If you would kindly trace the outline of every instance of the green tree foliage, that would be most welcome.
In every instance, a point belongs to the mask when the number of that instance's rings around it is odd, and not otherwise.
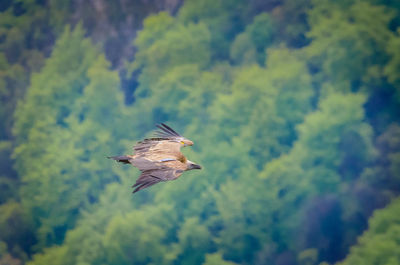
[[[266,180],[268,188],[273,195],[273,200],[277,203],[274,217],[280,236],[279,243],[286,247],[294,249],[298,247],[298,243],[292,240],[299,229],[299,225],[305,210],[304,206],[314,197],[318,197],[325,194],[341,194],[341,185],[346,185],[338,171],[343,159],[345,151],[338,148],[346,135],[349,131],[355,133],[364,143],[365,149],[360,153],[371,154],[371,128],[363,122],[364,114],[362,106],[366,98],[361,95],[352,95],[332,94],[320,102],[319,110],[307,116],[303,124],[298,126],[299,138],[289,153],[284,155],[268,164],[260,176]],[[323,244],[315,246],[311,245],[308,247],[323,247]],[[331,150],[329,153],[324,150]],[[366,159],[370,158],[367,154]],[[364,163],[369,162],[365,159]],[[329,209],[326,204],[325,208]]]
[[[238,69],[232,84],[231,93],[225,93],[220,95],[212,107],[212,114],[219,123],[223,123],[224,127],[218,130],[217,138],[228,139],[236,146],[236,159],[241,159],[241,153],[245,152],[253,158],[256,165],[260,168],[270,159],[287,150],[294,138],[294,125],[302,121],[303,117],[311,108],[312,89],[309,75],[303,62],[294,54],[285,48],[268,50],[269,56],[266,69],[255,65]],[[230,160],[231,168],[235,168],[234,161]],[[252,105],[245,103],[253,101]],[[242,160],[246,163],[251,163],[250,161]],[[263,139],[261,144],[258,139]],[[222,148],[222,152],[227,151]],[[238,137],[230,137],[232,135]]]
[[[103,126],[117,126],[121,110],[122,98],[118,93],[119,79],[117,74],[108,70],[109,65],[88,40],[83,38],[83,30],[79,27],[72,31],[68,28],[57,43],[52,55],[41,72],[33,76],[31,86],[24,101],[20,103],[16,111],[15,134],[19,143],[15,151],[16,167],[26,185],[21,188],[23,195],[23,205],[35,218],[35,223],[38,229],[39,244],[45,245],[61,241],[66,230],[74,225],[74,220],[78,213],[76,209],[96,201],[98,196],[105,184],[111,181],[113,177],[102,161],[107,153],[111,153],[111,147],[103,144],[111,139],[112,133]],[[96,153],[95,158],[90,155]]]
[[[195,24],[191,23],[187,25],[183,25],[179,23],[174,23],[175,19],[166,13],[161,13],[157,15],[149,18],[143,23],[147,26],[146,31],[141,32],[135,41],[138,51],[136,55],[136,59],[133,64],[133,70],[140,69],[142,72],[140,78],[140,86],[136,92],[137,97],[149,94],[148,89],[152,87],[154,81],[161,77],[169,70],[175,66],[186,64],[197,64],[201,67],[205,67],[208,63],[210,58],[209,45],[210,39],[208,29],[202,24]],[[155,40],[153,36],[158,36]]]
[[[204,260],[204,253],[206,253],[212,249],[212,243],[210,233],[205,225],[199,222],[198,218],[194,217],[186,218],[184,222],[180,228],[178,233],[178,237],[180,248],[180,252],[178,256],[179,262],[181,264],[201,264]]]
[[[396,35],[391,38],[388,45],[387,46],[387,52],[390,56],[390,60],[387,64],[384,69],[384,73],[387,77],[389,82],[395,87],[397,88],[394,97],[395,102],[400,102],[400,93],[398,89],[400,85],[400,81],[398,73],[400,68],[400,56],[399,52],[400,42],[400,29],[398,29]]]
[[[205,263],[202,264],[205,265],[234,265],[235,263],[227,261],[222,259],[221,255],[219,253],[215,253],[213,254],[207,254]]]
[[[397,98],[397,84],[393,85],[394,79],[390,74],[396,67],[396,45],[398,37],[391,28],[397,14],[395,9],[391,9],[383,3],[380,5],[372,4],[367,1],[326,1],[313,1],[313,7],[308,13],[308,19],[311,29],[306,35],[312,40],[310,44],[304,48],[305,53],[315,74],[315,81],[321,85],[323,95],[325,90],[356,91],[368,91],[368,99],[366,106],[368,117],[378,132],[382,133],[393,120],[397,120],[399,105]]]
[[[242,62],[246,63],[257,62],[260,64],[264,64],[265,60],[265,49],[272,44],[275,38],[276,31],[274,23],[270,15],[266,13],[262,13],[254,18],[253,23],[247,26],[246,29],[243,33],[237,35],[231,47],[230,56],[236,63],[241,64]]]
[[[12,256],[21,258],[25,260],[28,258],[25,252],[29,252],[30,248],[35,242],[34,231],[33,227],[32,216],[25,211],[20,204],[14,201],[8,201],[10,202],[0,205],[0,248],[4,247],[4,251],[0,251],[0,260],[4,259],[6,260],[11,259]],[[8,258],[7,254],[10,255]],[[5,261],[1,261],[5,263]]]
[[[369,257],[377,263],[395,264],[398,235],[396,231],[399,179],[398,80],[398,7],[391,1],[227,1],[184,1],[175,13],[162,12],[146,17],[131,47],[126,41],[137,33],[131,28],[125,29],[123,25],[140,25],[143,15],[164,5],[180,6],[179,1],[157,1],[154,8],[145,1],[132,5],[124,1],[99,0],[72,5],[56,1],[42,2],[20,1],[24,4],[51,5],[49,26],[57,40],[48,59],[38,55],[41,65],[32,76],[26,95],[19,101],[13,118],[8,118],[13,104],[0,109],[1,118],[13,123],[13,135],[0,143],[0,155],[6,157],[14,153],[16,173],[22,184],[0,176],[0,187],[7,187],[7,192],[0,195],[0,263],[55,264],[175,264],[333,264],[346,258],[345,264],[363,263],[363,258]],[[186,172],[177,180],[156,185],[131,196],[131,186],[140,173],[137,169],[106,160],[106,156],[132,152],[133,141],[146,137],[158,122],[165,122],[196,143],[194,147],[181,149],[190,159],[202,165],[203,170]],[[6,98],[21,98],[8,89],[10,77],[21,69],[4,55],[0,59],[0,93]],[[64,28],[64,21],[73,21],[92,7],[80,26]],[[392,205],[376,212],[368,227],[367,221],[375,209],[384,207],[393,199]],[[11,163],[0,162],[2,167],[11,172]],[[88,37],[100,42],[94,46]],[[119,74],[109,69],[118,66]],[[125,105],[121,90],[125,92]]]
[[[321,73],[328,79],[337,83],[362,81],[367,83],[382,76],[382,68],[390,57],[385,51],[388,41],[391,39],[392,33],[388,27],[389,23],[394,16],[394,12],[388,10],[383,6],[374,6],[365,1],[350,1],[346,4],[342,4],[331,1],[315,1],[314,6],[309,15],[309,21],[311,28],[307,35],[313,41],[306,49],[314,62],[322,68]],[[376,18],[373,20],[369,19],[372,17]],[[351,62],[347,58],[352,58]]]
[[[130,193],[130,186],[132,179],[128,172],[123,171],[115,166],[115,171],[121,178],[121,183],[113,183],[108,185],[96,206],[84,213],[75,229],[68,231],[64,244],[47,249],[45,253],[36,255],[30,264],[47,264],[50,260],[55,260],[54,264],[128,264],[133,263],[141,264],[145,263],[164,264],[170,264],[171,260],[175,259],[177,254],[175,246],[166,244],[171,242],[169,231],[173,228],[177,221],[173,205],[161,204],[146,207],[142,210],[139,210],[141,202],[134,198],[126,200],[124,193]],[[165,242],[164,246],[159,242]]]
[[[283,39],[288,46],[296,48],[302,47],[309,44],[310,40],[305,36],[309,30],[310,26],[308,22],[308,13],[312,6],[312,1],[308,0],[284,0],[282,5],[276,8],[272,13],[276,21],[275,25],[280,35],[279,39]]]
[[[400,172],[400,126],[397,124],[391,124],[383,134],[378,137],[376,146],[379,152],[378,156],[375,162],[375,166],[370,168],[363,173],[362,179],[370,185],[376,188],[383,190],[387,196],[393,197],[398,195],[398,193],[400,186],[400,178],[398,173]]]
[[[108,225],[104,238],[104,245],[106,252],[107,262],[110,264],[146,263],[147,264],[162,264],[163,258],[166,252],[166,246],[159,243],[165,235],[165,230],[148,222],[147,218],[139,212],[133,212],[125,216],[115,216]]]
[[[24,94],[29,82],[29,73],[40,69],[43,64],[44,56],[44,51],[51,46],[52,35],[45,33],[49,30],[45,27],[34,27],[38,24],[42,24],[46,17],[46,13],[42,11],[40,5],[31,1],[16,1],[7,8],[7,4],[0,13],[0,34],[1,38],[0,45],[0,98],[1,102],[0,109],[0,162],[0,170],[1,174],[0,179],[0,185],[1,189],[0,202],[3,203],[8,199],[17,199],[17,190],[19,182],[17,174],[12,168],[12,161],[11,156],[12,152],[13,140],[11,129],[13,126],[13,113],[15,109],[16,103]]]
[[[369,228],[358,240],[358,244],[352,247],[349,254],[343,262],[337,263],[342,265],[351,264],[391,264],[395,265],[400,263],[400,255],[398,250],[400,246],[399,238],[400,236],[400,200],[396,199],[389,205],[385,209],[377,210],[369,221]]]
[[[215,57],[219,59],[226,59],[229,55],[229,49],[230,41],[232,41],[236,33],[238,28],[240,29],[244,27],[244,21],[247,14],[249,13],[248,6],[245,1],[241,0],[237,1],[223,0],[215,0],[200,1],[191,0],[186,2],[184,6],[179,11],[178,18],[184,23],[202,23],[206,24],[211,33],[211,43],[210,45],[212,57]]]
[[[62,33],[66,22],[75,25],[80,22],[93,40],[102,46],[113,67],[120,67],[124,58],[133,55],[129,43],[135,34],[136,30],[126,30],[126,28],[135,29],[140,28],[143,18],[152,12],[162,9],[174,10],[179,3],[158,3],[138,1],[131,2],[102,0],[94,2],[82,1],[70,1],[66,2],[54,0],[42,1],[22,0],[14,1],[5,0],[0,5],[0,98],[2,102],[0,106],[0,159],[0,170],[1,174],[0,185],[2,192],[0,198],[0,203],[10,199],[17,199],[19,180],[18,175],[12,168],[13,161],[11,157],[14,139],[11,130],[14,122],[13,115],[17,101],[23,98],[30,81],[30,75],[43,67],[45,58],[49,56],[55,41]],[[133,81],[129,80],[124,80],[126,90],[132,91],[135,86],[127,86]]]

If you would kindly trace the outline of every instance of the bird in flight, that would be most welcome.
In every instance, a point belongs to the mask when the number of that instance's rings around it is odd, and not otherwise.
[[[201,169],[201,166],[189,160],[181,153],[180,148],[193,145],[193,142],[179,134],[170,127],[163,123],[160,125],[155,125],[161,130],[156,132],[156,137],[152,138],[148,138],[138,142],[133,148],[134,150],[134,155],[113,156],[109,158],[125,164],[130,164],[138,168],[141,172],[141,174],[134,185],[131,187],[135,188],[133,192],[134,193],[140,190],[151,186],[160,182],[174,180],[178,178],[183,172],[194,169]]]

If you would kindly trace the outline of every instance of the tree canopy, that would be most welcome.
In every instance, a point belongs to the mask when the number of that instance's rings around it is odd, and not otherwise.
[[[60,265],[79,264],[160,264],[164,265],[265,264],[400,264],[399,248],[400,128],[400,6],[394,1],[369,0],[335,1],[331,0],[237,1],[222,0],[204,1],[70,1],[10,1],[0,3],[0,122],[0,239],[0,264]],[[134,142],[148,136],[156,123],[165,122],[194,142],[194,146],[181,151],[204,168],[200,171],[188,172],[177,180],[160,184],[132,195],[131,186],[139,175],[139,170],[107,160],[107,156],[132,153]]]

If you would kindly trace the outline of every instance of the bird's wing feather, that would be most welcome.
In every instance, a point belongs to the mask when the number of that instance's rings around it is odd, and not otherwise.
[[[163,123],[160,124],[162,125],[157,125],[155,126],[161,130],[159,131],[157,131],[156,134],[161,137],[164,138],[183,138],[183,136],[178,133],[170,127]]]
[[[147,156],[149,152],[155,153],[156,152],[161,153],[165,152],[168,153],[175,152],[179,152],[182,145],[180,142],[174,141],[170,139],[162,138],[150,138],[148,139],[144,139],[144,140],[137,143],[134,147],[135,154],[141,156]]]
[[[149,171],[163,170],[166,171],[175,169],[180,170],[186,170],[187,166],[186,164],[181,162],[180,160],[176,160],[175,158],[160,159],[154,160],[149,160],[148,158],[144,157],[138,157],[140,158],[135,158],[131,160],[130,161],[133,166],[137,167],[140,171],[144,172]]]
[[[129,162],[136,167],[142,172],[133,187],[136,187],[134,193],[140,190],[151,186],[159,182],[164,181],[173,180],[179,177],[187,168],[186,159],[180,151],[182,146],[181,141],[185,138],[168,126],[164,124],[156,126],[161,130],[157,132],[157,137],[145,139],[137,143],[134,147],[135,154]]]
[[[150,160],[144,157],[138,157],[140,158],[135,158],[130,161],[132,165],[136,167],[141,171],[145,171],[152,170],[156,169],[160,167],[160,163]]]
[[[134,191],[132,192],[134,193],[140,190],[151,186],[160,182],[165,181],[173,180],[179,177],[183,172],[183,170],[172,168],[167,167],[163,168],[143,171],[139,178],[137,180],[133,187],[136,187]]]
[[[179,152],[181,147],[183,146],[181,142],[185,138],[170,127],[163,123],[157,126],[160,130],[155,132],[157,137],[147,138],[142,141],[138,142],[134,147],[135,154],[140,155],[146,155],[146,153],[151,151],[154,152]]]

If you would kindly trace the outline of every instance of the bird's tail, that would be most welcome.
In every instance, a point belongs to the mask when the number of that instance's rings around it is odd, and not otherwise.
[[[130,162],[128,161],[132,158],[128,156],[109,156],[111,157],[107,157],[107,158],[115,160],[118,162],[124,163],[125,164],[129,164]]]

